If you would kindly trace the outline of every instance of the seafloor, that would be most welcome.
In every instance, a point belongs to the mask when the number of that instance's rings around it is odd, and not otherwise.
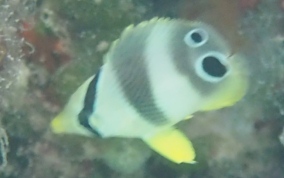
[[[280,0],[127,0],[0,0],[0,157],[0,178],[7,178],[284,178],[284,173],[284,26],[284,1]],[[236,52],[246,56],[246,64],[249,72],[250,84],[248,92],[242,101],[231,107],[216,111],[196,114],[194,118],[177,125],[192,141],[197,153],[196,164],[187,164],[175,165],[152,151],[138,139],[102,139],[65,135],[53,135],[49,129],[49,122],[60,110],[70,95],[85,79],[94,74],[101,64],[103,57],[112,41],[118,38],[122,30],[130,24],[157,17],[181,18],[209,23],[227,37]]]

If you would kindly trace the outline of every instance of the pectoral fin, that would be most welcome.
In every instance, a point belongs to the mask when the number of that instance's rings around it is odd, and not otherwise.
[[[161,132],[160,132],[153,136],[144,140],[150,147],[161,155],[170,160],[176,163],[195,163],[194,159],[195,157],[195,152],[193,147],[190,141],[183,133],[176,129],[172,128],[171,128]]]

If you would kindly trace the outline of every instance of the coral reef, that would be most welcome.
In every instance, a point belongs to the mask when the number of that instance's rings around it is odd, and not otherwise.
[[[177,178],[202,177],[215,178],[244,177],[248,178],[263,177],[278,178],[284,176],[284,133],[283,129],[284,121],[284,91],[283,80],[284,66],[283,61],[284,21],[283,2],[278,0],[239,0],[235,1],[219,0],[214,1],[200,0],[181,0],[175,1],[149,0],[145,1],[133,0],[83,0],[79,1],[69,0],[0,0],[0,40],[0,168],[0,177],[6,178],[21,177],[40,177],[44,178],[61,177],[76,178],[107,177],[126,178],[130,177],[143,178]],[[240,52],[247,56],[250,82],[249,92],[243,100],[235,106],[218,111],[196,114],[193,119],[185,121],[177,125],[192,141],[197,153],[197,163],[192,165],[185,164],[177,165],[166,160],[153,152],[139,140],[114,138],[106,140],[69,135],[54,135],[49,130],[49,121],[62,107],[70,95],[85,79],[94,74],[102,63],[102,57],[106,52],[111,42],[118,37],[121,31],[130,24],[139,22],[154,16],[180,17],[192,20],[202,20],[213,25],[225,35],[234,45],[234,52]]]
[[[5,130],[1,128],[0,131],[0,155],[1,153],[0,160],[0,170],[3,170],[7,164],[7,154],[9,150],[9,144],[8,137]]]
[[[281,135],[279,137],[280,141],[284,146],[284,128],[283,131]]]
[[[104,146],[106,148],[102,157],[103,161],[111,168],[119,172],[121,172],[127,174],[135,173],[135,174],[144,166],[146,162],[149,158],[151,153],[149,149],[141,140],[131,139],[119,139],[108,141],[108,145]]]
[[[0,62],[0,105],[1,105],[0,110],[7,108],[11,105],[14,106],[24,104],[19,101],[24,101],[24,95],[27,88],[28,82],[29,70],[21,59],[23,58],[22,52],[22,45],[27,45],[17,35],[17,24],[19,24],[19,20],[13,10],[17,6],[17,2],[14,2],[13,5],[3,5],[3,2],[1,2],[0,11],[0,15],[3,19],[0,23],[0,47],[1,51]],[[25,16],[23,13],[23,19]]]

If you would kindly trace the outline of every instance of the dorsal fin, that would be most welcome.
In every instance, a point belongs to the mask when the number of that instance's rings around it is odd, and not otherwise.
[[[136,25],[132,24],[126,27],[123,31],[120,38],[125,38],[123,37],[130,33],[138,29],[140,29],[146,27],[146,26],[155,24],[160,23],[166,23],[170,21],[170,18],[161,18],[155,17],[149,20],[145,21],[143,21],[141,22]]]
[[[161,18],[155,17],[149,20],[140,22],[136,25],[132,24],[126,27],[122,32],[119,38],[113,41],[110,47],[108,52],[107,52],[105,57],[104,58],[104,64],[108,58],[107,55],[113,51],[121,39],[125,38],[128,35],[135,32],[136,31],[140,29],[144,28],[149,25],[153,25],[159,23],[167,23],[171,21],[171,19],[169,18]]]

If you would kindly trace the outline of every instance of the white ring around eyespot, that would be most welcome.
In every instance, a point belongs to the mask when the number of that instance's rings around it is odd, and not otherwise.
[[[207,42],[209,37],[207,32],[204,30],[200,28],[195,28],[197,29],[194,29],[190,31],[186,34],[184,38],[184,42],[190,47],[197,48],[195,47],[199,47],[201,46]],[[195,33],[197,32],[201,35],[202,39],[202,41],[198,43],[197,43],[192,40],[191,36],[194,32]]]
[[[215,83],[219,82],[225,78],[230,72],[230,68],[228,64],[227,57],[221,53],[215,51],[211,51],[199,57],[196,62],[194,67],[195,67],[196,74],[202,79],[209,82]],[[207,56],[212,56],[218,58],[221,63],[225,66],[226,66],[227,70],[226,74],[224,76],[220,77],[214,77],[207,74],[204,70],[202,66],[202,62]]]

